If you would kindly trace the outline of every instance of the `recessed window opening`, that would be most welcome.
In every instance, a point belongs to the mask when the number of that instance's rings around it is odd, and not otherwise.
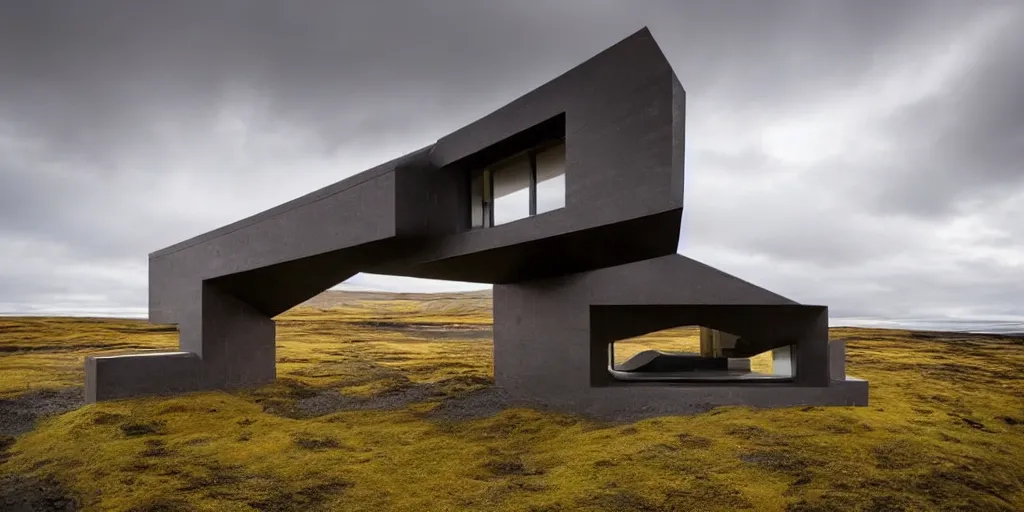
[[[556,210],[565,206],[565,141],[537,147],[512,156],[471,174],[470,186],[471,210],[471,228],[481,228],[497,226],[532,216]]]
[[[616,341],[608,345],[608,370],[615,381],[653,381],[668,382],[775,381],[792,379],[792,370],[780,371],[778,355],[771,351],[751,357],[732,357],[730,353],[737,338],[727,333],[697,326],[686,326],[659,331],[636,337]]]

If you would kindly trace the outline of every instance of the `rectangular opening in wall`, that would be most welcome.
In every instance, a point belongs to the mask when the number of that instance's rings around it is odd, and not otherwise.
[[[682,326],[614,341],[608,344],[607,369],[613,383],[648,382],[718,383],[724,382],[763,383],[792,381],[793,372],[779,372],[778,356],[770,351],[750,357],[733,357],[732,350],[739,337],[721,331],[699,326]]]
[[[566,190],[565,183],[566,169],[565,142],[561,138],[534,147],[470,173],[471,228],[480,228],[497,226],[536,215],[566,207]]]

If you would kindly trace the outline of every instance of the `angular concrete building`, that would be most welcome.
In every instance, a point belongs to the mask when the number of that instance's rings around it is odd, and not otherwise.
[[[176,324],[180,333],[180,352],[87,358],[86,400],[261,385],[275,380],[275,316],[360,272],[494,284],[494,364],[496,385],[517,398],[577,412],[599,414],[626,412],[674,413],[715,404],[787,405],[865,405],[868,383],[845,376],[843,343],[828,341],[828,308],[798,303],[676,253],[683,209],[685,92],[649,31],[645,28],[509,104],[419,150],[279,206],[150,255],[150,322]],[[646,351],[615,365],[614,342],[674,326],[702,325],[701,354]],[[775,368],[770,374],[750,371],[749,357],[772,352]]]

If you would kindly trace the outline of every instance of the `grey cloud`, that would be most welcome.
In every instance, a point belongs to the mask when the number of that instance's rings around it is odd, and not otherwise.
[[[688,92],[687,206],[682,249],[737,268],[740,275],[803,300],[827,302],[844,315],[910,315],[973,302],[977,314],[1011,314],[1022,299],[1007,256],[969,261],[935,233],[969,213],[990,230],[964,239],[989,255],[1021,249],[1021,211],[1008,205],[1009,195],[1020,192],[1022,63],[1019,58],[1022,30],[1006,30],[990,41],[971,68],[960,70],[948,90],[872,119],[862,133],[842,133],[852,145],[868,134],[892,143],[882,159],[850,153],[798,164],[779,157],[763,139],[766,133],[818,107],[844,103],[842,94],[867,88],[957,40],[974,20],[1002,9],[1012,22],[1023,12],[1018,2],[744,0],[616,2],[596,0],[499,2],[441,0],[430,2],[345,2],[197,1],[162,2],[38,0],[0,3],[0,243],[19,244],[29,261],[9,262],[0,272],[0,310],[70,302],[99,308],[144,307],[146,253],[268,207],[425,144],[495,108],[645,25],[651,28]],[[352,285],[427,289],[437,285],[360,275]],[[900,266],[907,258],[929,262],[917,269]]]
[[[565,44],[549,44],[546,52],[537,52],[537,41],[570,35],[556,30],[556,23],[525,16],[519,10],[484,8],[475,3],[374,3],[304,2],[301,7],[277,2],[195,2],[151,3],[111,2],[61,3],[33,2],[5,3],[0,18],[8,21],[0,37],[4,117],[16,123],[25,123],[59,145],[92,156],[111,147],[145,146],[153,138],[152,125],[168,119],[187,123],[205,120],[226,98],[240,88],[265,101],[274,122],[290,123],[313,131],[329,148],[354,138],[387,133],[403,127],[424,127],[431,119],[483,89],[501,99],[501,91],[516,91],[518,83],[540,77],[534,69],[567,49]]]
[[[84,259],[76,249],[53,241],[5,233],[0,239],[0,313],[76,313],[103,312],[107,314],[134,313],[147,304],[145,265],[145,255],[124,255],[117,259]]]
[[[180,2],[6,2],[0,12],[0,62],[4,117],[33,127],[64,150],[91,155],[111,147],[151,149],[152,125],[168,118],[187,123],[203,119],[240,85],[266,101],[273,120],[310,129],[329,147],[401,128],[433,130],[454,128],[535,85],[646,23],[659,36],[692,94],[728,97],[736,108],[804,95],[848,81],[882,53],[923,32],[953,28],[966,7],[899,1],[885,4],[756,1],[622,4],[587,2],[333,2],[321,1],[296,4],[264,1]]]
[[[975,197],[1003,197],[1024,183],[1024,94],[1020,94],[1024,87],[1024,6],[1014,11],[1006,11],[1001,30],[982,48],[968,68],[951,82],[943,93],[926,99],[894,114],[885,130],[906,155],[903,160],[879,167],[888,183],[876,196],[876,205],[881,209],[916,215],[942,215],[957,212]]]
[[[1018,322],[1024,322],[1020,304],[1024,303],[1024,286],[1019,285],[1021,270],[990,260],[952,260],[941,254],[935,255],[926,249],[895,260],[880,261],[840,270],[825,264],[810,264],[752,255],[740,249],[709,246],[700,246],[686,252],[700,260],[713,261],[722,269],[764,286],[801,302],[829,305],[832,318],[917,319],[941,320],[946,323],[959,319],[995,319],[1001,317],[1016,318]]]

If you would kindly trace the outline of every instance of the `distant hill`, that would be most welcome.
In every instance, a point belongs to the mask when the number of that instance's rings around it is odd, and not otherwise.
[[[373,301],[390,301],[403,300],[423,302],[441,301],[446,302],[469,302],[478,304],[482,301],[490,301],[492,297],[492,290],[485,290],[462,292],[436,293],[409,293],[366,291],[334,290],[328,290],[299,305],[302,306],[324,308],[329,308],[353,304],[358,302]]]

